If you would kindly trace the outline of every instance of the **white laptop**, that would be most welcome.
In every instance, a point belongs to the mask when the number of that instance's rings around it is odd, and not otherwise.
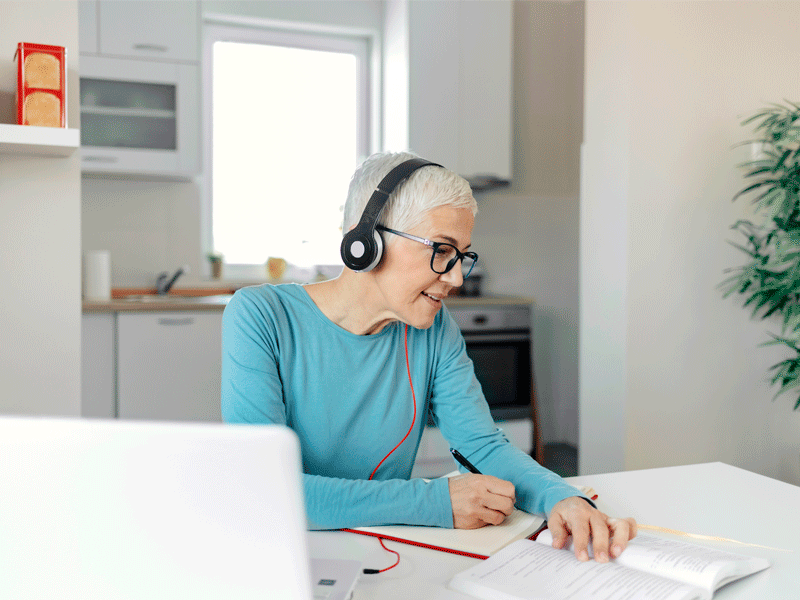
[[[320,575],[312,579],[307,547],[299,446],[295,433],[281,426],[252,426],[29,417],[0,417],[0,564],[3,571],[0,598],[17,600],[49,598],[91,600],[267,599],[310,600],[316,596],[336,600],[350,596],[361,567],[357,561],[314,561]]]

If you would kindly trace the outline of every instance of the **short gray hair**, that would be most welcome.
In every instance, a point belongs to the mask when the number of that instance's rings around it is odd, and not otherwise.
[[[470,209],[474,217],[477,213],[478,209],[470,187],[466,180],[445,168],[431,166],[421,168],[415,171],[391,193],[379,219],[379,223],[391,228],[406,231],[415,227],[424,221],[425,214],[431,210],[444,206]],[[345,234],[358,222],[371,195],[385,175],[392,169],[407,160],[420,157],[410,152],[376,153],[367,158],[355,172],[351,179],[343,217],[343,233]]]

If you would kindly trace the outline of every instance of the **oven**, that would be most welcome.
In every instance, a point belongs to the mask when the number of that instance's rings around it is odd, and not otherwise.
[[[518,419],[528,419],[532,417],[531,405],[533,380],[532,375],[532,345],[531,304],[517,304],[486,301],[482,304],[474,300],[466,304],[448,304],[448,309],[458,324],[466,343],[467,354],[473,362],[477,379],[480,383],[493,417],[497,421],[506,421]]]

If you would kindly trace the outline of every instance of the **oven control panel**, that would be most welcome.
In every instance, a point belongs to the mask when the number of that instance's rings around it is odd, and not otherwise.
[[[530,330],[531,326],[531,310],[529,306],[514,305],[506,306],[466,307],[447,307],[463,333],[487,331]]]

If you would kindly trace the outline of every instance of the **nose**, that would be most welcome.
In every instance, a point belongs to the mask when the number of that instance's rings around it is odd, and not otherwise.
[[[453,267],[446,273],[440,275],[440,280],[447,283],[455,288],[460,287],[463,283],[463,277],[461,259],[457,259],[457,260]]]

